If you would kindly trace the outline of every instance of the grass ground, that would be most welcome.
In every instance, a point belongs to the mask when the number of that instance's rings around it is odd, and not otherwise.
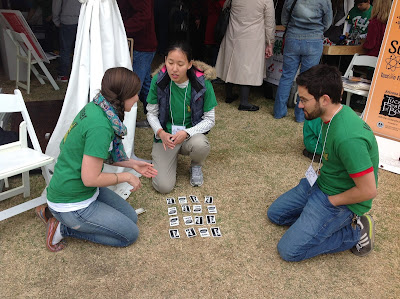
[[[136,243],[126,248],[114,248],[68,238],[68,248],[58,253],[52,253],[45,249],[45,227],[32,210],[0,222],[0,298],[35,298],[52,296],[62,298],[295,298],[400,298],[400,270],[399,176],[379,169],[379,190],[371,211],[376,223],[375,250],[368,257],[360,258],[348,252],[321,256],[298,263],[287,263],[278,256],[276,245],[286,228],[273,225],[266,218],[266,209],[280,194],[297,184],[309,165],[310,160],[302,155],[302,125],[295,122],[292,108],[286,118],[276,121],[272,116],[273,101],[264,97],[261,88],[252,88],[251,102],[262,107],[257,113],[237,111],[238,102],[226,105],[222,85],[216,85],[215,90],[219,104],[216,110],[216,125],[208,136],[213,149],[204,167],[205,185],[196,189],[189,185],[189,159],[180,157],[176,188],[167,196],[155,192],[149,179],[142,178],[143,187],[127,199],[135,208],[144,207],[147,212],[139,216],[140,237]],[[202,198],[206,195],[213,195],[218,210],[217,225],[221,228],[222,238],[187,238],[183,235],[179,240],[171,240],[168,235],[169,223],[165,198],[192,194]],[[23,94],[26,101],[42,99],[63,99],[66,85],[62,83],[60,91],[54,91],[48,83],[41,88],[34,78],[32,95]],[[152,133],[151,129],[137,129],[135,139],[135,155],[147,159],[151,159]],[[32,197],[38,196],[45,187],[41,175],[31,175]],[[22,195],[0,203],[0,211],[22,200]],[[2,77],[0,85],[4,92],[11,93],[14,85]],[[185,228],[179,211],[180,222],[179,229],[182,236]],[[138,120],[144,118],[140,103]],[[16,184],[19,179],[11,179],[11,184]]]

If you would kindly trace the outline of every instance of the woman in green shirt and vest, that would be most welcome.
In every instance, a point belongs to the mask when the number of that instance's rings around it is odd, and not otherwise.
[[[215,125],[215,107],[217,103],[213,88],[210,80],[216,77],[214,68],[204,63],[193,61],[190,48],[186,43],[178,42],[167,49],[165,63],[156,71],[151,83],[150,89],[147,99],[147,119],[155,134],[152,152],[152,159],[154,166],[158,171],[158,175],[153,178],[153,187],[160,193],[170,193],[175,185],[178,154],[188,155],[191,159],[190,176],[190,182],[192,186],[201,186],[203,182],[203,176],[202,167],[210,150],[209,142],[205,134]]]

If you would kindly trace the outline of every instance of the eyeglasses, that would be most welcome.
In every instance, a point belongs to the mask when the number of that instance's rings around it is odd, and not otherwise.
[[[308,99],[304,98],[300,98],[300,101],[303,105],[307,102],[315,98]]]

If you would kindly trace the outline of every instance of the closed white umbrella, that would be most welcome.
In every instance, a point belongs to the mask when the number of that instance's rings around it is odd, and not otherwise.
[[[61,113],[54,131],[50,139],[45,153],[57,159],[59,152],[59,146],[61,141],[78,112],[99,92],[103,75],[107,69],[114,67],[123,67],[132,70],[132,64],[130,58],[126,34],[118,6],[115,0],[78,0],[82,3],[77,31],[72,69]],[[123,142],[127,156],[133,156],[134,138],[137,109],[136,103],[131,111],[125,114],[124,123],[128,130],[128,134],[124,137]],[[118,187],[121,194],[125,198],[129,196],[125,191],[127,186],[118,186],[115,191]],[[116,171],[106,169],[112,166],[106,166],[104,171]]]

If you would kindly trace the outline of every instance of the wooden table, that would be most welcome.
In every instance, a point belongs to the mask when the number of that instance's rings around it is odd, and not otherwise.
[[[338,46],[336,45],[332,46],[324,45],[323,48],[323,55],[350,55],[352,56],[357,53],[360,54],[366,54],[366,50],[361,46],[363,45],[353,45],[355,46],[348,45]]]

